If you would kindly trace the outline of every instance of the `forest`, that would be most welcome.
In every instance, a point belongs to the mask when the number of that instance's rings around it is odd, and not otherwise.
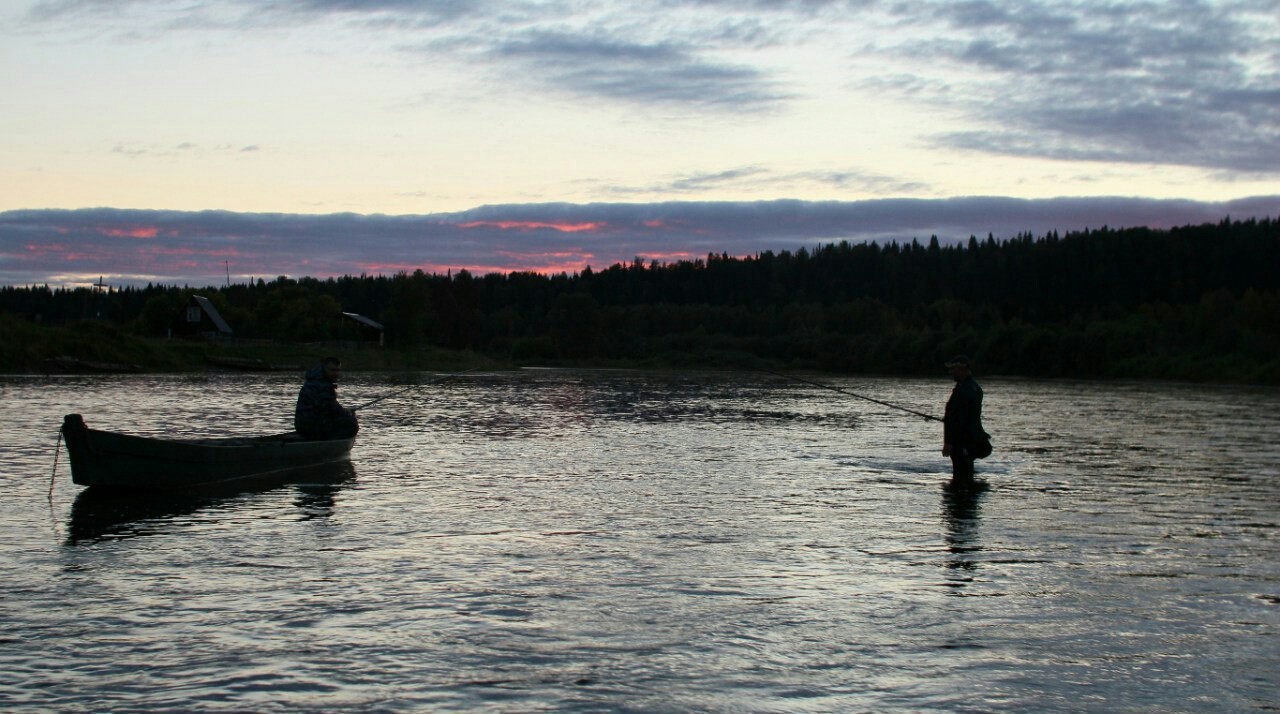
[[[949,355],[967,353],[980,373],[1043,377],[1176,379],[1280,384],[1280,222],[1269,218],[1163,229],[1105,227],[1058,235],[971,238],[965,243],[841,243],[740,257],[724,254],[670,263],[636,261],[572,274],[509,273],[479,276],[466,272],[277,279],[199,288],[156,285],[110,289],[15,286],[0,288],[0,319],[54,328],[87,320],[111,324],[123,334],[155,339],[168,335],[192,293],[208,297],[240,339],[308,343],[347,339],[352,328],[341,312],[358,313],[385,325],[386,350],[465,350],[515,364],[720,368],[749,364],[861,374],[936,374]]]

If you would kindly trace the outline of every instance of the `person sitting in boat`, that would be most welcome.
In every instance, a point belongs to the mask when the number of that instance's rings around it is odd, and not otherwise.
[[[342,365],[338,358],[328,357],[318,366],[306,372],[306,380],[299,393],[295,413],[295,429],[305,438],[311,440],[324,440],[353,438],[359,430],[355,410],[342,407],[336,398],[336,383],[341,379]]]

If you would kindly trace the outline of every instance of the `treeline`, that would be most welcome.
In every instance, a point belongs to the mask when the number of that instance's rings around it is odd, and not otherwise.
[[[573,274],[410,274],[276,280],[201,289],[152,286],[98,292],[33,286],[0,289],[0,310],[53,324],[86,318],[108,320],[143,335],[165,335],[192,292],[209,297],[239,336],[311,342],[342,337],[352,329],[339,313],[356,312],[385,324],[388,347],[466,349],[521,362],[600,363],[717,367],[757,358],[776,365],[862,373],[934,373],[946,355],[963,352],[974,356],[983,372],[1034,376],[1137,377],[1280,382],[1280,222],[1264,219],[1156,230],[1103,228],[1061,235],[971,238],[966,244],[944,246],[939,243],[839,244],[738,258],[722,255],[666,264],[635,262]]]

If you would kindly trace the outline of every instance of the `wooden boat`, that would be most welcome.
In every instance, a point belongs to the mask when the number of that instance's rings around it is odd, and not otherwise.
[[[306,440],[294,432],[269,436],[202,439],[160,439],[89,429],[80,414],[69,414],[63,419],[62,432],[70,458],[73,482],[79,485],[121,489],[176,490],[268,477],[297,469],[348,459],[355,438],[319,441]]]

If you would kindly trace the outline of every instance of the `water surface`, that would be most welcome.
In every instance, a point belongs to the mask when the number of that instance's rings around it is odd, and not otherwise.
[[[57,428],[64,413],[81,412],[90,426],[140,434],[213,436],[288,430],[297,375],[1,378],[0,450],[0,705],[37,710],[934,711],[1273,711],[1280,707],[1280,445],[1280,391],[1234,387],[983,380],[996,453],[978,467],[992,489],[973,498],[949,498],[937,424],[822,389],[761,375],[547,371],[463,376],[386,400],[367,413],[350,465],[314,470],[268,488],[181,498],[109,499],[71,485],[64,452],[51,490]],[[940,380],[826,378],[834,386],[939,414],[951,385]],[[340,392],[356,404],[432,375],[353,375]]]

